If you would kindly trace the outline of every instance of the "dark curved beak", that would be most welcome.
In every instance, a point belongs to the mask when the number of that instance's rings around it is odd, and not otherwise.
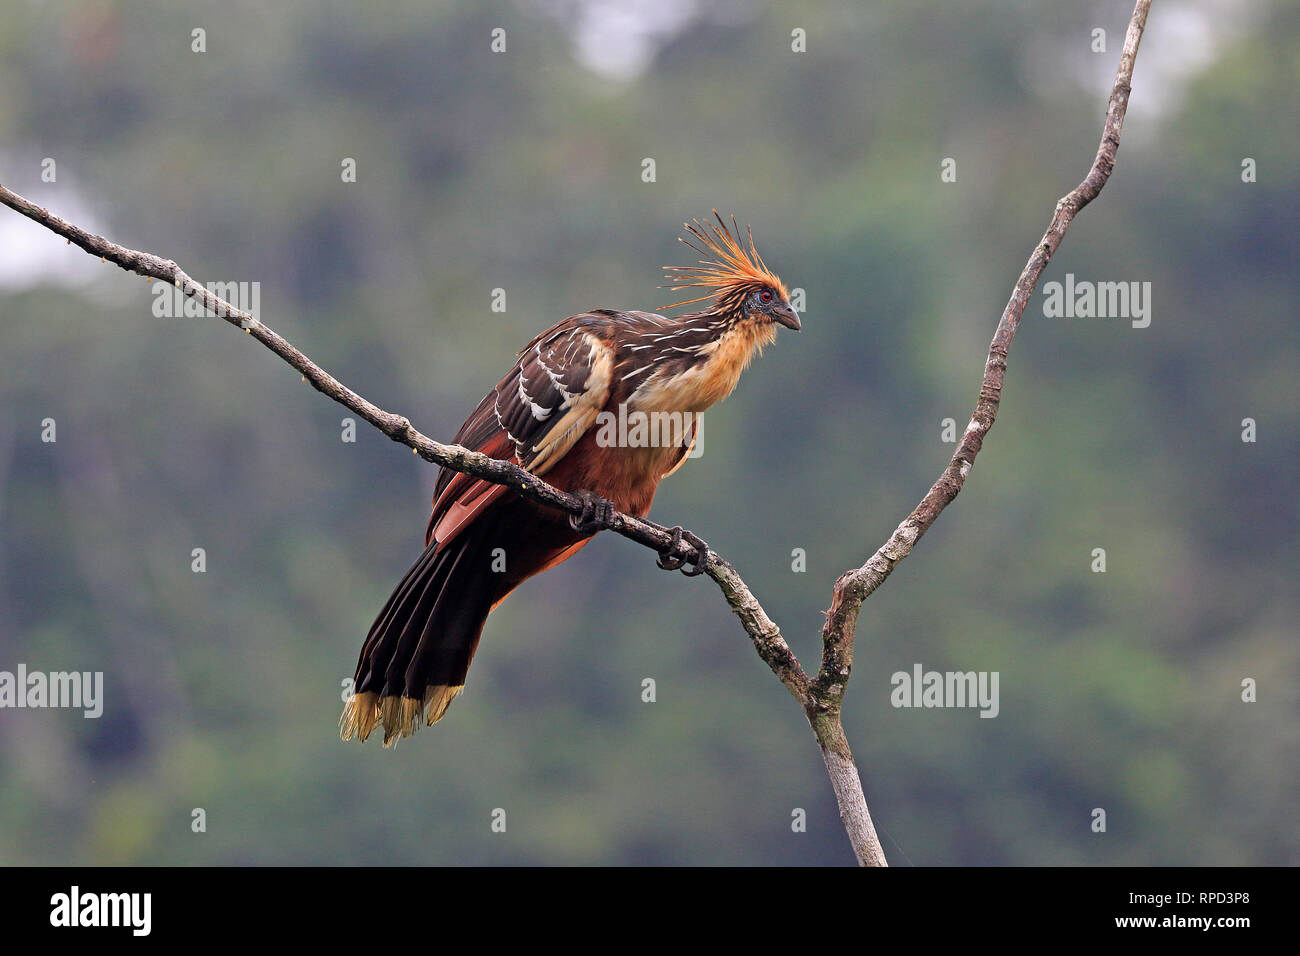
[[[799,331],[802,327],[797,313],[788,303],[772,313],[773,320],[786,327],[795,331]]]

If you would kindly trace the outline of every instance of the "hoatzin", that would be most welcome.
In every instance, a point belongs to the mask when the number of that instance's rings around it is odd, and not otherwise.
[[[585,502],[581,518],[534,504],[503,486],[444,468],[439,474],[422,554],[399,583],[369,631],[356,668],[354,686],[340,722],[342,739],[365,738],[380,724],[386,745],[440,719],[462,688],[488,614],[523,581],[570,558],[609,522],[612,508],[634,516],[646,516],[660,480],[681,466],[698,437],[698,414],[729,395],[754,354],[775,340],[777,324],[797,331],[801,324],[781,280],[766,267],[749,233],[743,243],[733,217],[730,228],[714,210],[715,223],[685,225],[693,240],[681,239],[705,257],[696,266],[666,267],[668,289],[707,289],[707,293],[668,308],[708,301],[707,308],[673,318],[648,313],[596,310],[564,319],[526,344],[513,367],[485,397],[456,434],[455,442],[498,459],[510,460]],[[626,422],[664,412],[690,422],[672,442],[610,441],[610,429],[593,428],[604,412]],[[707,545],[686,531],[695,559],[684,562],[667,551],[660,558],[660,567],[698,574],[707,558]],[[674,527],[674,547],[684,532]]]

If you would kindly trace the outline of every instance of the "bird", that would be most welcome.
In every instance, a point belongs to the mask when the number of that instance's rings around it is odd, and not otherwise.
[[[733,215],[729,225],[715,209],[711,220],[687,222],[683,242],[702,256],[694,266],[665,266],[665,288],[697,296],[666,306],[665,310],[703,303],[699,310],[672,317],[647,312],[598,309],[569,317],[538,334],[519,351],[516,363],[477,406],[455,435],[455,443],[514,464],[583,500],[582,515],[570,515],[524,499],[509,488],[443,467],[437,479],[422,553],[395,588],[367,634],[340,722],[341,739],[365,739],[380,726],[386,747],[441,719],[462,690],[489,613],[524,581],[569,559],[611,523],[614,510],[642,518],[648,513],[660,481],[682,467],[700,437],[700,414],[732,393],[749,362],[776,339],[778,325],[798,332],[802,324],[786,287],[759,255],[749,226],[742,237]],[[699,575],[708,563],[708,544],[674,526],[672,544],[659,556],[659,567]],[[678,557],[683,539],[695,557]]]

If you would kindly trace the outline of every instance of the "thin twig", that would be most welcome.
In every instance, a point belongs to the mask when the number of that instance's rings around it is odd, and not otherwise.
[[[856,623],[863,601],[879,588],[961,490],[998,412],[1009,350],[1031,294],[1076,214],[1101,192],[1113,169],[1129,98],[1134,64],[1152,0],[1138,0],[1128,26],[1097,154],[1084,180],[1057,203],[1052,219],[1016,283],[993,336],[975,410],[947,467],[915,509],[899,524],[886,542],[860,567],[844,573],[835,584],[833,602],[826,614],[822,637],[823,655],[820,670],[808,690],[814,711],[830,725],[824,736],[817,734],[824,747],[843,741],[842,760],[853,761],[842,733],[832,732],[839,727],[839,714],[853,662]],[[850,817],[856,815],[859,802],[865,813],[865,802],[851,797],[841,803],[841,814],[855,847],[879,847],[868,817],[865,833],[854,839]]]

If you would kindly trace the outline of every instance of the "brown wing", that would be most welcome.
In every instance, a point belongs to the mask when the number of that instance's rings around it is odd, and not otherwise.
[[[602,326],[586,324],[569,319],[550,333],[544,333],[523,350],[514,369],[497,385],[494,411],[498,421],[516,447],[517,461],[539,477],[555,465],[588,429],[609,398],[614,364],[614,350],[598,333],[606,330]]]
[[[615,313],[590,313],[569,318],[536,337],[522,350],[514,367],[483,400],[457,433],[455,442],[502,460],[512,460],[541,477],[559,462],[593,423],[609,397],[614,361],[613,348],[607,343]],[[443,468],[435,489],[435,500],[426,535],[426,545],[435,538],[442,546],[508,489],[503,487]]]
[[[699,439],[702,423],[702,413],[696,413],[692,418],[683,440],[682,448],[679,456],[668,470],[661,477],[665,479],[680,470],[692,453]]]

